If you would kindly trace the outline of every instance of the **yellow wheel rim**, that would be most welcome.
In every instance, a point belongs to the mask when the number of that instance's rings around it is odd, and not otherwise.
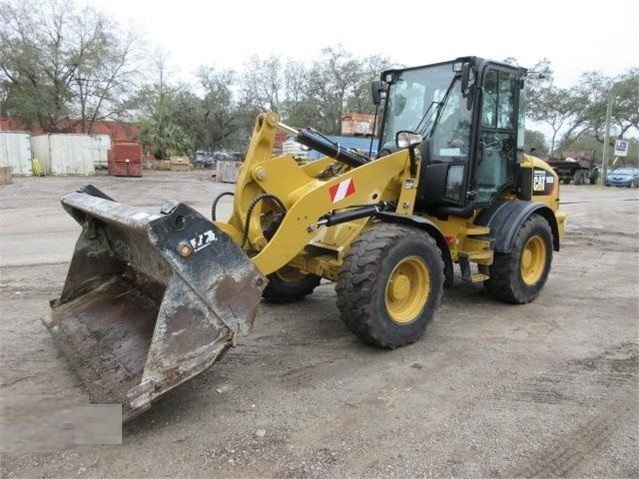
[[[392,321],[398,324],[408,324],[415,320],[422,311],[428,299],[430,288],[430,278],[428,269],[422,258],[415,256],[410,256],[398,263],[390,275],[386,288],[386,307]]]
[[[533,285],[539,281],[543,274],[546,262],[547,251],[544,241],[538,236],[532,236],[527,242],[522,252],[520,263],[520,269],[521,277],[524,283],[529,286]]]

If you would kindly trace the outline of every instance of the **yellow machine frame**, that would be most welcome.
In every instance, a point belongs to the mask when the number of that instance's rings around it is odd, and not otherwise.
[[[319,219],[331,212],[359,205],[396,201],[396,213],[402,215],[419,215],[431,221],[441,232],[452,261],[456,263],[463,254],[473,263],[488,266],[493,263],[493,251],[487,238],[490,228],[475,225],[474,221],[481,210],[476,209],[470,218],[451,217],[442,220],[414,210],[421,159],[415,150],[415,166],[411,169],[410,152],[405,149],[353,169],[328,157],[300,166],[295,158],[289,155],[271,156],[280,117],[275,112],[258,115],[245,162],[241,169],[235,190],[233,214],[228,221],[214,223],[252,256],[253,263],[263,274],[268,275],[288,265],[307,273],[311,273],[334,281],[350,245],[374,219],[362,218],[327,228],[318,223]],[[268,240],[264,235],[262,217],[280,209],[271,196],[278,198],[286,208],[286,214],[274,235]],[[558,195],[555,190],[548,195],[536,196],[535,200],[548,206],[555,214],[560,240],[564,233],[565,215],[558,211]],[[354,192],[338,201],[333,201],[329,191],[346,181],[353,184]],[[557,175],[543,161],[525,154],[519,167],[526,169],[540,168]],[[252,203],[261,195],[268,195],[253,211],[249,219],[248,215]],[[322,173],[332,168],[339,173],[324,179]],[[473,280],[482,281],[488,277],[484,274],[474,275]],[[247,221],[249,226],[244,240]]]

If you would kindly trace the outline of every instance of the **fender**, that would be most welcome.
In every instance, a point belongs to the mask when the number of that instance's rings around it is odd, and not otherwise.
[[[403,224],[417,228],[427,232],[435,241],[441,251],[442,259],[445,265],[444,270],[445,278],[444,287],[450,287],[453,283],[453,263],[449,248],[443,234],[436,224],[426,218],[415,215],[407,215],[390,212],[377,212],[374,216],[384,222]]]
[[[553,249],[558,252],[560,247],[559,240],[559,231],[554,212],[546,205],[542,203],[536,202],[516,200],[498,200],[487,209],[481,212],[478,216],[475,222],[476,225],[489,227],[491,231],[491,236],[494,241],[494,251],[501,253],[510,253],[517,233],[525,221],[533,214],[538,214],[546,219],[551,229],[553,237]]]

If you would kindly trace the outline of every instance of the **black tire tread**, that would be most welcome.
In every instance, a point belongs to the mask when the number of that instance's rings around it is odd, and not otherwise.
[[[375,280],[382,267],[381,260],[385,251],[400,240],[413,237],[418,240],[427,242],[437,254],[433,255],[441,273],[441,284],[430,294],[435,294],[435,306],[439,305],[443,291],[443,278],[444,264],[437,244],[427,233],[401,225],[389,224],[382,224],[365,231],[352,245],[340,270],[336,286],[337,298],[337,304],[342,319],[349,329],[364,342],[381,348],[392,349],[409,344],[418,339],[421,334],[416,335],[407,341],[381,335],[375,326],[373,318],[375,312],[371,310],[374,306],[371,296]]]
[[[306,275],[301,281],[294,283],[288,283],[281,280],[276,274],[268,275],[269,282],[266,287],[262,292],[262,296],[267,303],[283,304],[297,302],[303,300],[307,295],[311,294],[321,281],[321,277],[311,274]]]
[[[545,283],[550,270],[552,259],[552,233],[547,221],[539,215],[532,215],[522,225],[516,236],[511,253],[495,253],[494,261],[490,268],[490,278],[483,283],[486,289],[491,296],[500,301],[515,304],[524,304],[533,301],[538,295]],[[519,256],[532,231],[540,227],[546,237],[546,245],[548,258],[545,271],[536,285],[532,289],[522,288],[520,283]]]

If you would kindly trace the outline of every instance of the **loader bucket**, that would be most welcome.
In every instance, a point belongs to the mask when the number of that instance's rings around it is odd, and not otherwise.
[[[81,376],[93,403],[122,403],[123,422],[148,409],[154,399],[210,367],[252,327],[266,280],[247,256],[230,238],[207,219],[185,204],[168,202],[158,214],[149,214],[111,200],[97,189],[90,186],[62,198],[63,208],[83,226],[61,296],[51,302],[52,314],[44,322],[58,346]]]

